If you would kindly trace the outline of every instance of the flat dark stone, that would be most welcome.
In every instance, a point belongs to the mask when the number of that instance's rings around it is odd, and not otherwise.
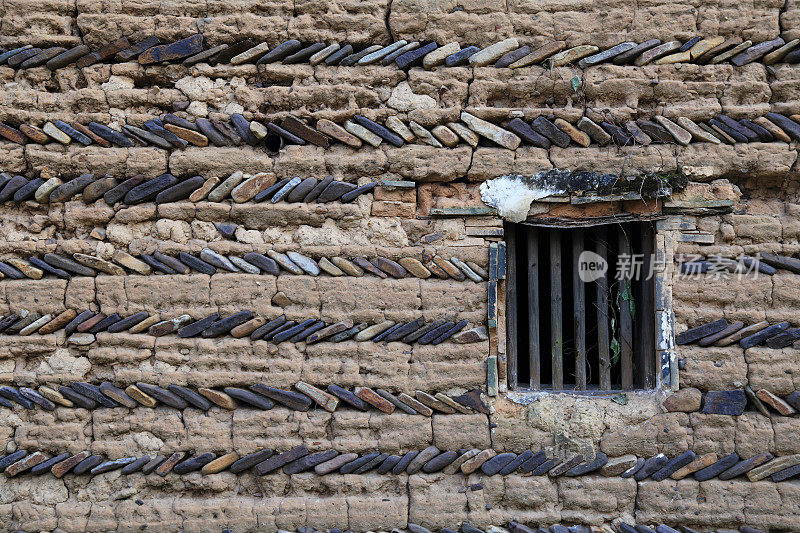
[[[376,468],[388,457],[389,453],[380,453],[354,471],[352,473],[356,475],[360,475],[370,471]]]
[[[324,189],[332,182],[334,178],[330,175],[325,178],[317,183],[309,192],[303,199],[303,202],[308,203],[316,201]]]
[[[775,140],[773,134],[766,129],[762,126],[747,119],[739,119],[739,124],[748,129],[754,132],[757,136],[759,141],[764,142],[772,142]]]
[[[32,199],[34,196],[36,191],[46,180],[40,177],[27,182],[14,193],[13,197],[13,201],[18,203]]]
[[[74,196],[80,193],[96,178],[91,174],[83,174],[57,187],[50,195],[49,199],[50,203],[58,203],[65,202]]]
[[[761,261],[775,268],[788,270],[795,273],[800,273],[800,259],[772,254],[762,253],[760,255]]]
[[[66,452],[46,460],[39,464],[34,466],[30,471],[31,474],[35,476],[42,475],[46,473],[49,473],[52,466],[70,457],[72,455]]]
[[[549,149],[551,142],[548,138],[540,134],[536,131],[527,123],[523,120],[519,118],[514,118],[505,127],[520,137],[525,142],[544,149]]]
[[[298,51],[302,48],[302,43],[296,39],[291,39],[280,44],[268,52],[259,59],[256,64],[267,64],[281,61]]]
[[[161,44],[161,40],[155,36],[151,36],[127,48],[116,53],[115,58],[117,61],[124,62],[130,61],[149,49]]]
[[[66,337],[68,337],[77,330],[77,328],[79,325],[95,315],[94,311],[86,310],[81,312],[71,321],[64,327],[64,332]]]
[[[785,41],[780,36],[775,39],[759,43],[748,48],[731,59],[731,63],[736,66],[741,66],[759,59],[771,51],[785,44]]]
[[[688,50],[698,42],[702,39],[702,36],[695,36],[687,41],[680,47],[678,51],[680,52],[684,52]]]
[[[178,257],[180,261],[192,269],[203,274],[212,275],[216,273],[216,268],[208,263],[192,255],[182,251],[180,252]]]
[[[96,274],[95,270],[85,266],[67,257],[56,254],[48,253],[43,256],[43,260],[47,263],[57,268],[70,272],[75,275],[84,276],[95,276]]]
[[[397,455],[388,455],[384,460],[377,469],[377,473],[381,475],[387,474],[389,472],[396,466],[401,459],[401,457]]]
[[[306,195],[318,184],[318,180],[312,176],[303,180],[286,195],[286,201],[291,203],[303,201]]]
[[[305,341],[309,336],[327,326],[326,322],[320,321],[316,321],[316,322],[305,328],[288,339],[288,342],[293,343]]]
[[[10,67],[15,68],[20,66],[24,62],[42,53],[42,48],[32,48],[30,49],[24,50],[12,56],[7,59],[6,64]]]
[[[311,56],[327,47],[327,44],[323,42],[318,42],[301,49],[294,53],[286,57],[282,61],[282,63],[287,65],[300,63],[308,61]]]
[[[547,460],[547,457],[544,451],[540,451],[534,454],[533,454],[521,464],[519,465],[519,469],[521,473],[530,473]]]
[[[739,462],[739,457],[737,453],[733,453],[719,460],[713,464],[694,473],[694,478],[698,481],[706,481],[718,475],[727,470]]]
[[[539,116],[531,122],[531,125],[538,133],[547,138],[554,144],[562,148],[568,147],[571,141],[571,138],[554,124],[543,116]]]
[[[481,400],[481,390],[477,388],[458,396],[452,397],[454,401],[483,414],[489,414],[489,410],[485,403]]]
[[[138,56],[138,62],[143,65],[148,65],[162,62],[179,60],[196,54],[203,51],[203,46],[204,38],[202,34],[195,34],[191,36],[169,44],[155,46],[146,50]]]
[[[368,327],[368,323],[359,323],[348,330],[339,333],[329,338],[329,342],[341,342],[345,340],[349,339],[361,331]]]
[[[264,475],[274,471],[310,453],[304,445],[300,445],[290,450],[277,455],[275,455],[257,465],[256,469],[259,475]]]
[[[693,451],[689,450],[670,460],[659,470],[652,475],[652,479],[655,481],[662,481],[681,468],[695,460],[696,455]]]
[[[347,474],[354,473],[358,469],[381,455],[380,452],[375,451],[367,454],[356,459],[340,467],[339,472],[341,474]]]
[[[101,320],[91,328],[89,329],[89,333],[96,334],[107,330],[109,327],[122,319],[121,315],[117,313],[113,313],[112,315],[107,316]]]
[[[598,451],[592,461],[582,463],[566,472],[564,476],[571,477],[585,475],[595,471],[604,466],[608,462],[608,458],[606,454],[600,451]]]
[[[351,44],[347,44],[332,54],[325,59],[324,62],[327,66],[337,65],[346,57],[352,54],[354,49]]]
[[[259,193],[253,198],[253,202],[260,202],[273,197],[275,193],[281,189],[287,184],[292,181],[293,178],[285,178],[278,181],[264,190]]]
[[[91,52],[90,48],[88,46],[81,44],[67,50],[52,58],[46,62],[46,67],[52,70],[56,70],[74,62]]]
[[[35,404],[30,400],[22,396],[17,390],[12,387],[6,386],[2,386],[0,389],[0,395],[21,405],[25,408],[31,410],[35,408]]]
[[[682,345],[689,344],[711,335],[715,334],[725,329],[729,325],[726,319],[720,319],[715,321],[698,326],[685,331],[677,335],[675,339],[677,345]]]
[[[670,460],[663,454],[659,454],[646,460],[644,464],[632,477],[637,481],[641,481],[645,479],[663,468]]]
[[[160,124],[156,122],[156,120],[145,121],[143,125],[147,130],[161,137],[173,146],[177,148],[185,148],[188,144],[188,142],[180,138],[173,133],[167,130]],[[159,119],[158,122],[162,122]]]
[[[154,252],[153,258],[167,266],[177,273],[182,274],[189,274],[191,270],[188,266],[184,264],[176,258],[166,255],[160,252]]]
[[[258,464],[263,462],[273,456],[274,451],[270,449],[265,449],[252,453],[241,458],[236,461],[230,466],[229,471],[232,473],[237,474],[246,470]]]
[[[547,473],[561,463],[561,460],[557,458],[550,458],[541,463],[540,465],[531,471],[531,476],[539,476],[543,475]]]
[[[120,132],[109,127],[95,122],[89,122],[88,129],[98,136],[115,145],[122,147],[133,147],[133,142],[121,132]]]
[[[340,201],[344,203],[350,202],[362,194],[372,191],[378,184],[378,182],[373,182],[360,186],[353,190],[345,193],[341,196]]]
[[[55,120],[53,123],[57,128],[66,134],[72,139],[81,144],[85,146],[92,144],[92,139],[77,130],[65,122],[60,120]]]
[[[0,262],[0,273],[7,278],[11,279],[18,280],[26,279],[26,276],[19,270],[17,268],[3,262]]]
[[[295,321],[288,321],[275,329],[271,332],[264,335],[262,339],[266,341],[271,341],[276,336],[298,325]]]
[[[189,406],[185,400],[172,392],[159,386],[141,382],[137,382],[135,386],[147,395],[152,397],[162,403],[173,408],[181,410]]]
[[[498,454],[482,464],[480,468],[483,473],[489,476],[492,476],[497,474],[518,456],[514,453],[507,452]]]
[[[362,126],[391,144],[397,147],[401,147],[404,143],[402,138],[385,127],[361,115],[354,115],[353,120]]]
[[[421,469],[423,473],[435,473],[440,471],[455,461],[461,454],[456,451],[446,451],[433,458],[424,464]]]
[[[279,189],[275,193],[269,201],[274,204],[280,201],[296,188],[303,181],[298,177],[294,177],[287,182]]]
[[[788,329],[790,325],[789,322],[779,322],[781,323],[774,324],[754,334],[744,338],[739,341],[739,346],[746,349],[759,345],[766,340],[783,332]]]
[[[642,131],[648,135],[653,141],[671,144],[675,142],[671,134],[661,125],[653,121],[642,119],[638,119],[636,123]]]
[[[267,398],[248,390],[235,387],[226,387],[222,390],[233,398],[249,405],[264,410],[270,410],[274,407],[274,403]]]
[[[600,123],[600,127],[611,136],[615,144],[622,146],[626,146],[633,143],[632,137],[623,129],[606,121]]]
[[[754,142],[760,140],[758,134],[743,125],[739,122],[725,115],[718,115],[717,119],[728,127],[745,136],[747,142]]]
[[[175,202],[186,199],[192,192],[202,186],[206,179],[201,176],[194,176],[194,177],[184,180],[158,193],[155,198],[155,203],[159,204],[164,203]]]
[[[389,334],[383,338],[388,342],[398,341],[409,334],[415,332],[424,325],[424,317],[419,317],[418,319],[401,325],[396,329],[395,329]]]
[[[74,467],[73,472],[76,475],[80,475],[85,473],[89,471],[100,464],[104,461],[103,457],[99,455],[92,455],[79,463]]]
[[[800,338],[800,328],[791,328],[781,333],[766,340],[766,344],[769,348],[778,349],[787,347],[791,345]]]
[[[303,472],[311,469],[318,465],[328,461],[339,455],[339,453],[335,450],[327,450],[327,451],[310,454],[300,458],[288,464],[283,467],[283,474],[291,475]]]
[[[157,260],[148,254],[142,254],[140,257],[141,260],[147,264],[153,269],[169,275],[177,274],[177,272],[168,266],[161,262]]]
[[[182,475],[199,470],[204,466],[214,460],[217,456],[213,453],[207,452],[188,459],[178,464],[173,469],[174,474]]]
[[[306,145],[306,140],[285,129],[273,122],[269,122],[266,126],[268,130],[279,136],[289,143],[299,145]]]
[[[28,455],[27,451],[23,450],[19,450],[3,457],[0,461],[0,471],[2,471],[12,464],[22,459]]]
[[[148,475],[158,468],[166,459],[166,457],[159,454],[154,457],[141,468],[141,472],[145,475]]]
[[[183,66],[191,66],[201,62],[209,61],[220,53],[228,48],[228,44],[222,44],[217,46],[216,46],[198,53],[187,58],[182,63]]]
[[[121,200],[131,189],[144,182],[144,175],[137,175],[124,181],[104,194],[103,199],[107,205],[112,206]]]
[[[290,115],[282,120],[281,124],[281,128],[303,139],[308,142],[321,147],[328,148],[330,140],[329,137],[310,127],[294,117]]]
[[[248,38],[234,43],[220,53],[209,62],[212,66],[218,64],[228,64],[232,58],[260,44],[251,38]]]
[[[138,127],[130,125],[122,125],[122,131],[134,139],[139,141],[143,146],[147,146],[151,144],[166,150],[172,149],[172,145],[167,140],[160,136]]]
[[[438,345],[457,333],[467,325],[467,320],[461,320],[453,325],[453,326],[439,334],[435,339],[429,343],[433,345]]]
[[[152,459],[149,455],[144,455],[123,467],[120,474],[127,475],[138,472]]]
[[[744,134],[737,130],[732,128],[719,120],[715,119],[708,120],[708,125],[714,126],[718,128],[737,142],[744,143],[748,142],[748,138]]]
[[[468,64],[470,57],[481,50],[478,46],[468,46],[445,58],[444,66],[450,67],[463,66]]]
[[[69,385],[76,392],[108,408],[115,408],[121,405],[104,395],[96,385],[83,382],[76,382]]]
[[[371,339],[372,342],[379,342],[383,340],[400,328],[404,324],[395,324],[395,325],[385,330]]]
[[[412,67],[421,65],[424,56],[436,49],[439,46],[434,41],[409,51],[401,55],[394,60],[398,68],[405,70]]]
[[[187,388],[173,384],[166,387],[169,391],[186,401],[188,405],[204,411],[206,411],[211,408],[212,404],[210,401],[203,396]]]
[[[287,322],[285,315],[282,315],[277,318],[270,321],[258,328],[251,333],[250,338],[252,341],[258,340],[271,333],[276,331]]]
[[[317,200],[318,202],[323,203],[334,201],[339,199],[346,193],[356,189],[356,185],[347,182],[337,181],[332,181],[320,194]]]
[[[89,184],[82,192],[82,198],[85,203],[91,203],[97,200],[104,195],[104,194],[118,185],[117,181],[114,177],[107,177],[99,179]]]
[[[63,279],[67,279],[71,277],[69,273],[61,269],[56,268],[41,260],[35,257],[29,257],[28,262],[32,265],[58,277]]]
[[[110,398],[120,404],[131,409],[137,408],[139,404],[131,398],[123,391],[111,383],[107,381],[102,383],[99,387],[100,392],[105,396]]]
[[[800,464],[794,466],[780,471],[775,473],[770,476],[773,482],[779,482],[787,480],[795,477],[800,475]]]
[[[518,60],[523,58],[531,52],[531,48],[528,46],[522,46],[503,55],[495,62],[494,66],[497,68],[505,68]]]
[[[276,332],[272,337],[272,341],[275,343],[280,343],[288,340],[303,331],[317,322],[317,319],[309,319],[299,324],[294,324],[281,330]]]
[[[56,407],[54,403],[40,394],[34,390],[26,387],[20,387],[19,392],[23,397],[31,401],[42,408],[48,411],[52,411]]]
[[[445,322],[445,323],[423,335],[417,342],[422,345],[431,344],[431,343],[456,325],[454,322]]]
[[[121,458],[116,460],[106,461],[91,469],[90,474],[93,475],[98,475],[107,472],[120,469],[134,462],[137,459],[133,457],[128,457],[126,458]]]
[[[0,191],[0,202],[11,200],[16,192],[28,183],[28,181],[24,176],[16,175],[9,180],[7,182]],[[64,186],[62,184],[59,188]]]
[[[272,259],[261,254],[250,252],[243,257],[244,260],[252,264],[260,269],[265,273],[276,276],[279,274],[279,268],[276,262]]]
[[[229,117],[237,133],[245,142],[251,146],[255,146],[258,144],[258,140],[250,129],[250,123],[243,115],[234,113]]]
[[[178,180],[174,175],[166,173],[133,187],[125,196],[123,201],[127,204],[135,204],[152,200],[162,191],[176,184]]]
[[[578,68],[584,68],[596,65],[613,59],[618,56],[635,48],[638,44],[631,42],[623,42],[600,52],[583,58],[578,63]]]
[[[742,390],[730,390],[726,391],[708,391],[704,397],[704,401],[702,413],[707,414],[717,414],[738,416],[743,413],[747,403],[746,393]]]
[[[357,396],[351,392],[335,384],[328,384],[327,391],[351,406],[362,411],[367,411],[368,409],[366,403]]]
[[[765,452],[744,460],[740,461],[730,468],[718,475],[720,480],[729,480],[745,474],[754,468],[771,460],[775,457],[770,452]]]
[[[410,463],[416,458],[420,451],[410,451],[405,454],[396,464],[392,469],[392,473],[395,475],[398,475],[403,472]]]
[[[637,45],[629,50],[618,55],[611,60],[616,65],[622,65],[630,63],[637,57],[646,51],[661,44],[661,40],[657,39],[651,39]]]

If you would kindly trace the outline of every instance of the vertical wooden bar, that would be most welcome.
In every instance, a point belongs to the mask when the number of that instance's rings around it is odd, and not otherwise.
[[[582,227],[574,231],[572,243],[573,281],[573,317],[575,356],[575,389],[580,390],[586,390],[587,386],[586,379],[586,325],[585,292],[584,284],[579,275],[579,256],[584,250],[584,231]]]
[[[654,274],[653,263],[655,259],[655,238],[653,226],[646,221],[642,226],[642,253],[644,257],[639,284],[641,288],[642,300],[641,304],[636,306],[638,323],[636,330],[640,335],[639,342],[634,344],[639,352],[637,360],[641,366],[643,374],[642,385],[645,389],[652,389],[655,385],[655,305],[654,278],[650,273]]]
[[[559,230],[553,228],[550,232],[550,255],[551,277],[551,345],[552,367],[552,382],[553,390],[563,390],[563,346],[562,323],[562,311],[561,252],[561,235]]]
[[[605,272],[596,282],[597,317],[598,337],[599,379],[599,389],[606,391],[611,389],[611,369],[609,323],[608,278]],[[605,226],[599,226],[595,231],[595,252],[608,263],[607,230]]]
[[[527,248],[528,304],[529,356],[530,380],[530,389],[537,390],[541,389],[540,340],[539,322],[540,318],[539,301],[539,262],[538,258],[539,248],[538,230],[534,228],[527,228]]]
[[[618,296],[618,305],[620,318],[621,380],[622,390],[629,390],[633,388],[633,335],[630,299],[632,298],[632,282],[629,278],[634,271],[634,259],[631,255],[630,235],[621,226],[618,230],[619,237],[618,244],[618,259],[620,266],[630,268],[628,272],[622,271],[622,277],[619,281]]]
[[[506,346],[507,366],[507,380],[509,389],[516,389],[518,382],[517,368],[518,344],[517,336],[518,326],[517,297],[516,262],[516,227],[508,223],[504,231],[506,242],[506,318],[506,332],[507,342]]]

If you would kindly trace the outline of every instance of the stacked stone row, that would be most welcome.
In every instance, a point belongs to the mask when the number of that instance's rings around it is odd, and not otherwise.
[[[738,416],[743,414],[749,402],[760,412],[766,416],[770,416],[772,411],[783,416],[791,416],[796,414],[800,408],[800,391],[794,391],[783,398],[767,389],[760,389],[756,392],[748,385],[744,389],[709,391],[704,394],[697,389],[691,388],[682,389],[667,397],[663,404],[667,411],[678,412],[691,412],[700,411],[705,414],[716,414]]]
[[[758,253],[755,257],[747,256],[741,256],[735,259],[718,256],[704,258],[698,255],[685,256],[676,254],[676,259],[680,264],[681,274],[701,274],[719,272],[724,272],[736,274],[763,274],[771,276],[775,275],[778,270],[784,270],[800,275],[800,259],[787,256],[765,253]]]
[[[341,125],[327,119],[318,119],[313,127],[292,115],[265,124],[256,120],[250,121],[240,114],[232,114],[228,121],[198,118],[193,122],[171,113],[145,122],[139,126],[124,125],[120,131],[93,121],[85,125],[75,121],[69,123],[59,120],[46,123],[41,127],[25,123],[15,127],[0,121],[0,137],[22,145],[32,142],[44,144],[54,141],[65,145],[75,142],[85,146],[96,144],[106,147],[153,146],[169,150],[195,146],[259,146],[271,153],[276,153],[286,144],[304,145],[309,144],[326,148],[334,141],[356,149],[366,145],[377,147],[385,142],[398,148],[409,142],[441,148],[453,148],[463,142],[475,149],[483,139],[490,144],[514,150],[523,143],[546,149],[554,145],[563,148],[573,145],[588,147],[593,144],[627,146],[661,143],[687,145],[693,142],[728,144],[756,142],[788,142],[800,140],[800,115],[787,116],[772,112],[756,118],[735,119],[723,114],[699,123],[681,115],[673,120],[661,115],[618,124],[607,121],[596,122],[584,115],[575,125],[563,119],[541,115],[528,122],[519,116],[499,125],[462,110],[459,122],[448,122],[429,129],[412,120],[407,124],[395,115],[389,117],[381,124],[358,113]]]
[[[361,277],[368,274],[384,279],[401,279],[412,277],[427,279],[432,277],[460,281],[470,280],[477,283],[489,279],[486,270],[473,262],[451,257],[449,261],[442,257],[428,252],[422,253],[422,261],[412,257],[402,257],[395,261],[382,256],[377,256],[369,260],[360,256],[349,259],[338,256],[315,259],[294,251],[283,253],[268,249],[266,254],[250,252],[241,257],[234,255],[223,255],[204,247],[197,256],[183,251],[174,256],[158,252],[136,256],[116,249],[108,260],[94,255],[74,253],[71,258],[63,254],[50,253],[26,259],[10,258],[0,261],[0,279],[7,278],[12,280],[41,279],[47,275],[68,279],[75,276],[95,276],[99,273],[111,275],[126,275],[130,274],[151,275],[158,273],[166,275],[185,275],[195,272],[208,275],[219,273],[240,273],[277,276],[281,274],[304,275],[316,277],[324,274],[335,277],[346,276]]]
[[[578,524],[570,526],[559,524],[536,526],[530,526],[514,521],[510,521],[504,526],[491,525],[485,530],[468,523],[464,522],[454,528],[440,528],[439,533],[506,533],[680,533],[697,533],[693,529],[686,526],[680,526],[678,530],[664,524],[652,524],[652,527],[642,524],[629,524],[618,518],[609,525],[605,524],[601,526],[586,526]],[[404,528],[397,528],[388,526],[382,529],[394,533],[433,533],[427,528],[409,522]],[[319,531],[307,526],[296,527],[296,533],[343,533],[342,529],[335,528]],[[741,533],[764,533],[758,529],[748,526],[742,526],[737,530]],[[734,533],[734,530],[726,529],[717,533]],[[230,530],[225,529],[221,533],[234,533]]]
[[[180,62],[187,67],[198,63],[239,65],[246,64],[266,65],[279,62],[287,65],[302,64],[336,66],[394,65],[403,70],[421,66],[427,69],[439,67],[476,67],[519,68],[532,65],[542,65],[546,67],[576,66],[583,69],[603,63],[638,66],[683,63],[707,64],[711,65],[729,63],[738,67],[757,61],[770,65],[780,62],[800,63],[799,38],[787,42],[781,37],[758,43],[738,37],[725,38],[696,36],[684,42],[675,40],[664,42],[655,38],[639,43],[628,40],[603,50],[593,45],[585,44],[567,48],[566,41],[554,41],[534,49],[513,37],[482,48],[455,42],[440,45],[436,42],[399,40],[387,45],[367,45],[318,42],[311,43],[290,39],[270,49],[269,44],[246,38],[230,45],[223,44],[207,48],[203,34],[199,33],[168,44],[153,36],[133,44],[124,36],[93,51],[87,45],[78,45],[70,49],[55,46],[42,49],[29,44],[0,53],[0,64],[19,69],[41,67],[56,70],[73,64],[80,69],[97,63],[135,61],[142,65]]]
[[[747,349],[762,345],[775,349],[780,349],[792,346],[800,349],[800,327],[792,327],[789,321],[783,321],[771,324],[767,320],[745,327],[744,323],[740,321],[730,323],[725,319],[719,319],[687,330],[675,336],[677,345],[697,344],[704,347],[712,346],[723,347],[737,343],[740,347]]]
[[[580,454],[564,460],[541,451],[535,453],[529,450],[519,454],[485,449],[442,451],[434,446],[400,455],[376,451],[360,454],[329,450],[312,452],[304,444],[281,453],[271,449],[262,449],[242,457],[234,452],[221,455],[211,452],[190,455],[183,451],[162,455],[110,459],[85,451],[73,455],[65,452],[52,458],[40,450],[29,454],[26,450],[15,451],[0,459],[0,468],[9,478],[29,472],[37,476],[48,472],[60,478],[69,473],[95,475],[117,470],[126,475],[140,472],[146,475],[153,473],[163,477],[171,472],[181,475],[197,472],[206,475],[227,471],[237,475],[249,471],[258,475],[276,474],[280,471],[288,475],[314,471],[315,475],[376,473],[380,475],[429,474],[500,476],[511,475],[561,477],[578,477],[591,474],[631,478],[638,482],[649,479],[658,482],[668,479],[678,480],[691,475],[699,482],[712,479],[729,480],[744,477],[753,482],[769,477],[775,482],[786,481],[800,475],[800,455],[774,457],[769,451],[744,460],[734,453],[719,459],[714,452],[699,457],[690,450],[671,459],[662,453],[647,459],[627,456],[611,460],[601,451],[588,461]]]
[[[222,202],[229,199],[236,203],[253,202],[325,203],[337,201],[344,203],[351,202],[361,195],[372,191],[379,183],[373,182],[360,186],[347,182],[335,180],[330,176],[320,180],[314,177],[304,178],[296,177],[277,180],[274,173],[245,174],[238,170],[223,180],[215,176],[206,179],[201,176],[178,178],[169,173],[148,179],[140,174],[121,181],[111,176],[97,177],[89,173],[64,181],[45,168],[37,178],[29,179],[24,176],[0,173],[0,202],[10,202],[19,203],[33,201],[43,204],[63,203],[72,200],[79,195],[84,203],[92,203],[102,198],[108,205],[133,205],[151,201],[157,204],[187,200],[194,202]]]
[[[284,342],[294,343],[339,342],[350,340],[357,342],[401,342],[409,344],[437,345],[451,338],[455,343],[473,343],[489,338],[486,327],[480,326],[461,332],[467,325],[467,320],[453,321],[439,319],[426,323],[423,317],[407,322],[384,321],[373,324],[366,322],[355,323],[350,319],[331,324],[312,318],[300,321],[290,320],[284,315],[271,319],[254,315],[252,311],[241,311],[225,317],[216,312],[197,321],[187,314],[165,320],[159,315],[143,311],[124,317],[117,312],[109,315],[88,310],[81,312],[70,309],[56,315],[24,311],[4,317],[0,320],[0,334],[15,334],[23,336],[54,333],[63,329],[68,343],[79,346],[93,344],[98,333],[143,333],[156,337],[175,334],[182,338],[216,338],[227,335],[237,338],[249,338],[250,342],[265,341],[277,344]]]
[[[329,412],[346,407],[366,412],[375,409],[388,414],[401,413],[431,417],[435,414],[473,414],[477,412],[489,413],[481,398],[481,391],[476,389],[460,395],[450,396],[442,392],[432,393],[416,390],[413,397],[406,393],[393,393],[379,388],[357,387],[352,391],[331,383],[324,390],[302,381],[297,382],[294,390],[284,390],[259,383],[249,386],[228,386],[221,390],[207,387],[191,388],[173,384],[165,387],[141,382],[127,386],[124,390],[107,381],[98,385],[85,382],[77,382],[59,386],[41,386],[38,391],[28,387],[0,386],[0,406],[12,409],[16,404],[30,410],[40,408],[50,412],[59,407],[88,409],[107,408],[168,407],[180,410],[191,408],[207,411],[213,407],[229,410],[240,408],[271,410],[277,405],[296,411],[306,412],[316,405]]]

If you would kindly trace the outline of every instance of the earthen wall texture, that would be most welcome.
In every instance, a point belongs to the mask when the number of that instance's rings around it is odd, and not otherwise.
[[[348,203],[175,202],[108,205],[103,199],[87,204],[79,195],[63,203],[11,202],[0,205],[0,259],[85,254],[110,260],[117,249],[132,255],[198,253],[206,247],[223,256],[295,251],[310,257],[456,258],[490,270],[489,246],[502,238],[502,219],[481,211],[479,184],[504,174],[533,174],[553,168],[631,175],[657,171],[682,173],[692,182],[686,199],[731,200],[727,213],[673,215],[659,249],[670,258],[665,276],[677,333],[720,319],[750,325],[765,321],[800,327],[800,274],[781,269],[774,275],[742,280],[681,277],[675,254],[800,256],[798,143],[672,144],[504,148],[489,144],[442,149],[422,144],[371,147],[289,145],[272,155],[260,146],[162,148],[0,143],[0,171],[35,178],[45,171],[66,179],[86,173],[123,180],[139,174],[228,178],[233,172],[274,173],[276,179],[330,176],[360,186],[375,182],[414,182],[407,188],[378,187]],[[64,330],[27,336],[0,334],[0,385],[55,388],[75,382],[111,382],[122,389],[137,382],[219,390],[259,383],[290,391],[300,380],[323,389],[330,385],[457,396],[477,388],[489,410],[425,416],[349,408],[308,410],[145,407],[25,409],[0,407],[0,439],[7,449],[75,454],[85,450],[109,459],[173,454],[284,452],[304,444],[311,452],[402,454],[435,446],[442,451],[546,452],[560,458],[677,456],[685,452],[749,458],[768,451],[776,457],[800,454],[800,416],[758,411],[751,402],[738,416],[703,412],[698,405],[671,411],[663,402],[678,388],[616,396],[545,395],[523,401],[507,392],[502,375],[497,396],[487,395],[487,358],[505,354],[502,325],[490,338],[436,344],[358,341],[274,344],[229,336],[206,338],[101,332],[87,342],[69,342]],[[393,66],[155,64],[128,61],[58,69],[0,67],[0,122],[96,121],[117,129],[171,113],[191,120],[239,115],[262,122],[292,116],[340,123],[357,113],[381,122],[391,115],[429,127],[458,120],[463,109],[496,123],[544,114],[574,123],[583,116],[618,123],[658,115],[704,121],[723,113],[736,118],[800,114],[800,67],[796,64],[599,66],[509,69],[470,67],[401,70]],[[557,523],[601,526],[619,522],[682,525],[705,531],[749,525],[768,531],[800,531],[800,481],[694,479],[638,480],[595,472],[579,477],[488,475],[479,469],[472,473],[360,474],[270,473],[159,475],[0,475],[0,529],[7,531],[262,531],[339,528],[359,533],[418,524],[435,531],[467,522],[481,528],[513,521],[544,527]],[[250,39],[274,47],[286,40],[387,45],[399,39],[486,45],[511,37],[532,48],[557,40],[606,48],[623,41],[688,40],[695,36],[739,37],[755,42],[800,39],[800,4],[794,0],[664,2],[357,0],[188,1],[8,0],[0,3],[0,47],[102,45],[125,35],[132,44],[155,34],[165,43],[203,32],[208,47]],[[464,321],[466,330],[488,326],[490,282],[452,279],[251,274],[219,270],[215,274],[113,275],[0,279],[0,316],[27,311],[54,316],[71,309],[129,316],[142,311],[168,319],[186,314],[195,320],[247,310],[268,319],[364,322]],[[766,390],[783,398],[800,389],[800,348],[677,345],[679,387],[700,392]],[[651,209],[617,202],[592,209],[552,204],[537,212],[572,219]],[[458,208],[474,211],[444,218],[434,213]],[[226,237],[218,224],[236,225]]]

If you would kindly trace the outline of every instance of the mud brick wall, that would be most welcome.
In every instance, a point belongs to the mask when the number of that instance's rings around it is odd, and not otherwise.
[[[504,148],[492,142],[441,148],[414,141],[401,146],[287,145],[274,154],[259,146],[112,146],[0,141],[0,172],[32,179],[54,176],[65,181],[89,172],[97,178],[218,177],[274,173],[274,180],[329,176],[356,186],[378,184],[350,201],[314,202],[207,200],[132,204],[71,196],[66,202],[12,201],[0,204],[0,263],[26,269],[22,279],[0,278],[0,316],[18,324],[35,315],[65,322],[51,331],[0,331],[0,411],[0,460],[6,473],[0,474],[0,531],[274,531],[278,530],[433,531],[470,524],[484,531],[522,533],[563,523],[597,531],[629,531],[624,524],[686,526],[702,532],[751,526],[767,533],[800,529],[800,478],[773,476],[800,464],[800,345],[701,345],[725,327],[800,327],[800,266],[754,277],[682,276],[687,264],[762,254],[800,258],[798,141],[669,143]],[[459,121],[464,111],[504,128],[513,118],[617,123],[658,116],[704,122],[722,114],[738,119],[800,114],[800,67],[797,63],[598,65],[410,68],[382,65],[156,63],[147,66],[133,59],[51,69],[0,67],[0,123],[94,122],[118,130],[172,113],[184,119],[279,121],[290,115],[313,125],[324,119],[341,125],[358,113],[381,124],[390,116],[428,128]],[[631,177],[656,172],[686,176],[687,189],[648,205],[619,198],[583,206],[554,200],[533,203],[529,219],[588,222],[611,215],[658,218],[658,252],[667,260],[661,290],[675,323],[667,343],[674,352],[674,379],[655,390],[598,396],[509,392],[505,376],[504,284],[493,309],[491,248],[503,242],[503,220],[481,200],[480,185],[503,175],[532,175],[552,168]],[[0,4],[0,47],[100,47],[125,35],[132,44],[156,35],[164,44],[202,32],[206,48],[251,39],[272,49],[287,40],[351,44],[357,49],[401,40],[485,46],[513,37],[532,50],[556,41],[606,49],[624,41],[688,41],[696,36],[762,41],[800,39],[800,4],[794,0],[691,2],[459,2],[402,0],[131,2],[17,0]],[[123,271],[40,276],[30,258],[92,256],[105,269],[123,252],[133,257],[203,257],[207,250],[223,258],[296,253],[307,259],[417,260],[434,271],[436,256],[456,272],[449,275],[309,275],[308,271],[177,273]],[[439,343],[350,337],[340,340],[279,342],[250,338],[255,328],[280,319],[371,326],[448,321],[461,327]],[[380,451],[381,459],[450,455],[442,468],[352,471],[309,467],[289,474],[281,458],[305,460],[331,450],[354,461]],[[183,336],[180,329],[215,314],[226,316],[252,311],[252,328],[243,335]],[[141,312],[153,330],[68,331],[71,317],[86,312],[127,318]],[[57,467],[10,475],[37,452],[45,459],[83,457],[102,470],[56,477]],[[183,461],[208,453],[231,460],[218,470],[205,468],[143,473],[148,459]],[[555,475],[520,466],[538,453],[571,466]],[[274,458],[275,470],[232,472],[235,460]],[[273,387],[270,409],[248,404],[256,384]],[[91,399],[85,382],[122,400],[109,408]],[[723,320],[725,324],[683,344],[680,336]],[[723,472],[751,458],[750,469],[728,480]],[[378,390],[417,412],[413,415],[369,392]],[[681,456],[688,460],[659,479],[658,472]],[[723,461],[729,466],[707,477],[694,475]],[[467,264],[478,281],[464,277],[452,257]],[[752,474],[762,465],[778,465],[761,477]]]

